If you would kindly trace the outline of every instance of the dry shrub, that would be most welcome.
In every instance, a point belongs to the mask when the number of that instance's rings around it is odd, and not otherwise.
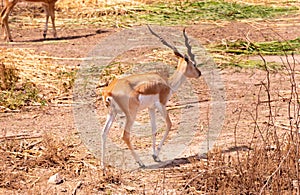
[[[193,169],[199,169],[198,173],[194,173],[186,176],[187,182],[184,187],[186,191],[190,193],[199,192],[205,193],[228,194],[299,194],[299,151],[300,141],[299,137],[300,117],[300,108],[298,90],[298,77],[296,67],[296,61],[291,62],[287,61],[284,65],[285,69],[283,75],[288,75],[288,79],[290,83],[289,92],[282,96],[282,94],[272,91],[272,84],[271,73],[267,65],[262,56],[261,56],[265,64],[266,72],[266,78],[259,86],[258,101],[252,114],[254,126],[251,140],[249,147],[246,151],[240,151],[236,144],[232,149],[233,152],[229,154],[225,151],[218,150],[209,154],[208,162],[202,167],[196,164],[193,165]],[[261,122],[262,118],[260,114],[267,111],[268,116],[266,121]],[[287,111],[279,120],[281,110]],[[276,121],[280,121],[283,125],[279,125]],[[280,108],[275,106],[280,105]]]
[[[9,189],[26,189],[32,181],[32,177],[39,177],[34,173],[38,169],[46,169],[50,168],[52,169],[63,166],[67,163],[73,150],[68,150],[68,146],[58,139],[46,134],[42,138],[38,139],[6,138],[1,138],[0,143],[0,154],[2,158],[0,162],[0,186]]]
[[[190,175],[185,178],[187,182],[184,186],[187,192],[191,193],[196,192],[201,192],[223,194],[256,194],[260,192],[265,192],[268,194],[277,194],[288,193],[292,194],[297,192],[298,184],[294,185],[299,181],[298,172],[298,148],[299,142],[297,143],[288,138],[286,139],[293,142],[285,147],[270,150],[263,147],[256,147],[248,152],[240,153],[229,157],[220,151],[219,153],[211,152],[209,159],[209,164],[201,168],[196,165],[192,168],[202,170],[197,173]]]
[[[5,66],[3,62],[0,65],[0,105],[2,109],[6,107],[6,110],[11,109],[16,109],[23,106],[28,105],[35,105],[43,103],[44,100],[38,95],[39,91],[34,83],[31,82],[26,80],[27,81],[20,82],[19,72],[17,70],[14,66],[15,65],[9,66]]]
[[[45,133],[43,136],[23,136],[0,138],[0,152],[1,158],[0,165],[0,192],[10,192],[18,190],[34,194],[38,192],[43,193],[56,193],[58,188],[49,186],[45,183],[50,176],[58,172],[63,176],[64,183],[57,187],[60,188],[70,188],[69,191],[73,190],[75,184],[82,181],[84,188],[82,189],[88,193],[95,191],[96,192],[112,191],[122,184],[122,171],[107,167],[105,175],[103,173],[100,164],[91,154],[87,152],[83,145],[74,144],[79,141],[70,138],[68,136],[63,139],[54,135]]]
[[[3,90],[8,90],[13,88],[16,87],[15,85],[19,79],[20,79],[16,70],[14,67],[7,67],[3,64],[5,63],[0,63],[0,89]]]

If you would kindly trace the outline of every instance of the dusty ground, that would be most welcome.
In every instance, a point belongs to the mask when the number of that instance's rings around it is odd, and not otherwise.
[[[226,90],[226,116],[224,125],[217,143],[222,150],[228,150],[236,145],[246,146],[253,132],[252,117],[248,114],[253,111],[259,89],[259,84],[266,78],[266,72],[255,69],[249,69],[245,70],[232,68],[227,68],[220,71]],[[37,53],[45,51],[53,58],[62,58],[57,60],[60,63],[76,66],[81,63],[80,58],[84,58],[91,49],[102,39],[121,29],[86,26],[81,28],[71,29],[62,29],[58,31],[59,40],[51,40],[51,44],[42,41],[41,29],[12,29],[13,36],[15,42],[10,44],[0,41],[0,47],[5,48],[33,48]],[[245,34],[252,42],[300,38],[300,20],[298,15],[293,17],[268,20],[210,23],[202,23],[198,25],[192,25],[187,28],[188,33],[199,39],[204,46],[210,43],[220,43],[240,39],[245,39]],[[0,135],[6,136],[19,134],[42,135],[46,132],[59,137],[70,137],[78,143],[81,153],[77,154],[83,158],[87,158],[88,154],[80,140],[74,122],[72,105],[51,105],[43,107],[26,108],[19,112],[0,113]],[[120,171],[120,178],[111,178],[111,182],[122,183],[117,185],[128,193],[134,192],[150,194],[161,193],[164,188],[166,194],[173,193],[189,180],[185,178],[189,164],[184,162],[175,167],[161,170],[138,170],[130,172]],[[73,177],[69,175],[63,175],[65,182],[57,186],[48,186],[46,182],[50,175],[56,173],[57,169],[39,170],[43,173],[35,184],[33,190],[27,189],[9,190],[9,192],[20,193],[30,192],[36,194],[38,190],[43,194],[50,192],[60,194],[70,194],[80,180],[84,183],[78,191],[79,194],[94,193],[99,194],[102,190],[101,185],[96,189],[89,189],[89,184],[96,175],[82,175],[78,177]],[[199,95],[201,117],[197,124],[199,131],[198,136],[204,135],[202,131],[208,124],[209,98],[209,92],[202,78],[197,81],[192,81],[195,93]],[[284,74],[275,71],[272,75],[275,92],[287,90],[289,84]],[[260,122],[265,122],[268,113],[260,113]],[[170,112],[176,124],[176,110]],[[196,136],[193,147],[203,138]],[[284,107],[278,114],[285,118]],[[113,185],[109,191],[118,192]],[[1,188],[0,193],[4,193],[7,189]],[[101,121],[106,116],[102,111]],[[236,129],[236,140],[233,136]],[[299,66],[299,57],[296,62]]]

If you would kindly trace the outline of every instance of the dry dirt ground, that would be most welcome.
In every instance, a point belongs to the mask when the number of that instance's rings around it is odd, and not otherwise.
[[[101,180],[102,175],[98,173],[65,174],[63,168],[59,167],[53,168],[49,167],[35,172],[31,181],[38,178],[28,186],[16,189],[1,187],[0,193],[57,194],[71,194],[73,190],[77,188],[77,194],[85,194],[92,193],[99,194],[104,191],[114,193],[139,193],[154,194],[163,192],[167,194],[179,192],[189,180],[186,170],[193,171],[189,169],[190,163],[182,162],[170,168],[160,169],[150,169],[129,171],[124,171],[112,168],[113,177]],[[265,71],[258,69],[225,68],[220,70],[226,93],[226,114],[223,128],[216,144],[223,150],[229,152],[235,146],[243,147],[247,145],[253,133],[253,119],[249,113],[254,112],[261,81],[265,81],[266,75]],[[80,156],[83,162],[93,159],[92,155],[86,150],[81,142],[75,125],[72,104],[51,104],[47,106],[25,108],[18,112],[0,113],[0,136],[6,136],[22,134],[37,135],[51,134],[58,139],[68,138],[79,151],[75,155]],[[49,56],[57,58],[58,62],[72,66],[80,66],[81,61],[76,59],[84,58],[91,49],[101,40],[123,29],[84,26],[76,29],[62,29],[58,31],[59,40],[51,40],[51,45],[47,40],[43,43],[41,29],[12,29],[15,42],[10,44],[0,41],[0,47],[5,48],[32,48],[38,53],[46,51]],[[287,39],[294,39],[300,36],[300,21],[299,16],[292,18],[281,18],[270,20],[242,21],[211,23],[203,23],[192,25],[187,28],[188,33],[194,36],[205,46],[211,43],[219,43],[241,39],[245,40],[245,34],[252,41],[266,41]],[[194,122],[199,130],[198,135],[192,143],[191,147],[195,147],[204,134],[203,130],[208,124],[209,114],[209,92],[204,80],[200,79],[192,81],[195,93],[199,95],[200,115],[200,120]],[[271,77],[273,81],[274,91],[286,95],[284,90],[288,90],[289,82],[285,74],[279,71],[272,73]],[[59,171],[64,179],[63,184],[55,185],[47,184],[48,177]],[[264,123],[267,119],[268,113],[261,112],[259,122]],[[176,129],[176,109],[170,111]],[[277,113],[284,119],[286,110],[284,108]],[[99,182],[98,186],[93,188],[89,186],[95,180]],[[102,123],[105,118],[104,110],[99,117]],[[266,59],[278,61],[278,57],[266,57]],[[297,57],[297,68],[299,72],[299,57]],[[279,120],[277,125],[282,125]],[[126,56],[127,60],[132,56]],[[170,103],[174,106],[174,102]]]

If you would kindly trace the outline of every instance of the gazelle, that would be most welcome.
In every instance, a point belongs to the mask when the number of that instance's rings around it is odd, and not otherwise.
[[[130,141],[130,130],[136,118],[138,111],[148,108],[152,129],[152,137],[153,159],[157,162],[161,162],[158,156],[171,128],[172,124],[166,108],[166,105],[172,94],[177,91],[186,78],[197,78],[201,76],[201,72],[196,66],[195,57],[192,53],[188,37],[183,29],[183,33],[185,40],[185,44],[189,55],[183,55],[173,46],[166,42],[163,38],[158,35],[148,26],[149,29],[152,34],[159,38],[164,45],[172,49],[174,53],[179,59],[177,68],[173,75],[167,80],[155,73],[136,74],[119,79],[115,79],[106,87],[102,91],[103,100],[105,104],[109,109],[109,113],[104,127],[102,131],[102,167],[105,168],[105,151],[107,135],[118,113],[125,113],[126,119],[125,128],[123,132],[122,138],[125,142],[130,150],[134,158],[141,168],[145,166],[135,151]],[[157,148],[156,147],[156,128],[155,109],[158,109],[165,121],[167,129]]]
[[[27,2],[37,2],[42,3],[45,8],[46,16],[46,20],[44,29],[43,33],[43,37],[46,38],[48,27],[48,25],[49,15],[51,18],[53,30],[53,35],[56,39],[57,35],[55,25],[55,2],[56,4],[57,0],[4,0],[4,6],[1,12],[1,20],[2,28],[4,35],[4,40],[8,41],[9,42],[13,41],[12,38],[9,27],[8,23],[8,19],[11,12],[14,7],[17,3],[26,1]]]

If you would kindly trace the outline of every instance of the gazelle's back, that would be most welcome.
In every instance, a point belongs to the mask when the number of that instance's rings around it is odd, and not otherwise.
[[[125,77],[120,79],[116,79],[109,84],[102,92],[105,101],[107,97],[111,97],[118,105],[121,109],[125,106],[125,102],[134,102],[134,100],[138,110],[144,109],[148,107],[152,106],[156,103],[166,104],[167,103],[170,91],[170,88],[166,80],[165,80],[159,75],[155,73],[151,73],[147,74],[138,74]],[[129,101],[124,101],[124,98],[128,100]]]

